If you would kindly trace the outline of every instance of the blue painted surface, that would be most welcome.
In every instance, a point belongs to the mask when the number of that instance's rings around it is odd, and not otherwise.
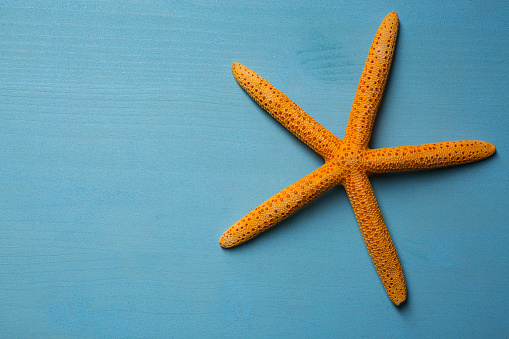
[[[247,3],[200,1],[189,4],[102,1],[0,2],[0,337],[16,337],[410,337],[414,336],[501,337],[509,336],[508,191],[508,99],[509,5],[504,2],[429,1],[422,5],[387,1],[364,4],[300,0],[291,2],[260,1]],[[238,248],[223,251],[217,243],[222,232],[257,205],[320,165],[322,160],[263,111],[239,88],[229,70],[235,60],[257,71],[338,136],[342,137],[359,77],[374,34],[384,16],[394,9],[400,16],[400,33],[392,72],[373,133],[372,148],[462,139],[486,140],[498,146],[495,157],[467,166],[431,171],[374,176],[372,184],[403,265],[409,291],[407,305],[396,309],[387,297],[367,253],[344,189],[335,188],[272,230]]]

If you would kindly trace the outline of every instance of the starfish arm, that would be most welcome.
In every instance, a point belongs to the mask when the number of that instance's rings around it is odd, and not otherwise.
[[[264,109],[286,128],[315,151],[327,160],[332,157],[334,150],[338,148],[341,140],[329,131],[303,110],[287,96],[273,86],[258,74],[239,63],[233,63],[232,68],[232,72],[237,81],[244,90]]]
[[[233,247],[241,244],[253,238],[259,234],[269,229],[282,220],[288,217],[305,205],[340,182],[333,170],[331,165],[327,163],[317,169],[272,197],[256,208],[224,232],[219,241],[220,245],[225,248]]]
[[[374,38],[359,82],[349,118],[345,134],[345,139],[357,146],[365,149],[368,145],[376,113],[379,106],[388,76],[394,52],[396,39],[398,30],[398,17],[395,12],[391,12],[385,18],[381,24]]]
[[[434,143],[412,146],[403,146],[368,150],[365,154],[366,168],[369,173],[378,173],[413,170],[437,168],[456,165],[464,164],[481,160],[486,158],[495,153],[496,147],[490,143],[483,141],[469,141],[458,141]]]
[[[393,243],[383,219],[373,191],[366,173],[355,173],[346,178],[344,185],[351,203],[367,248],[380,278],[388,295],[395,305],[399,306],[402,302],[406,300],[406,285],[400,262]]]

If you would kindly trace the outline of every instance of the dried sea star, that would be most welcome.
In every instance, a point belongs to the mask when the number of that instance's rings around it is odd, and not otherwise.
[[[350,114],[344,138],[340,139],[327,130],[284,94],[256,73],[238,63],[232,64],[232,72],[241,87],[263,108],[296,136],[324,158],[325,164],[266,201],[229,228],[219,240],[221,246],[227,248],[242,244],[286,218],[329,189],[337,185],[344,185],[354,211],[367,248],[380,278],[388,295],[395,305],[399,305],[406,300],[406,284],[398,256],[383,219],[368,177],[370,174],[434,168],[463,164],[485,159],[495,152],[495,146],[485,141],[460,141],[433,143],[415,146],[405,146],[375,149],[370,149],[368,145],[374,121],[387,79],[394,51],[398,28],[398,15],[392,11],[382,22],[373,40],[359,83]]]

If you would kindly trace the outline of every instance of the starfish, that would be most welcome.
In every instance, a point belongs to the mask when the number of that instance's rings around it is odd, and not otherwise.
[[[374,149],[368,147],[373,124],[384,90],[394,52],[398,28],[398,15],[392,11],[383,20],[373,40],[356,92],[343,139],[338,138],[315,120],[284,94],[252,70],[238,63],[232,64],[232,72],[241,87],[265,110],[302,141],[324,158],[325,163],[320,167],[264,202],[232,226],[221,236],[219,243],[222,247],[227,248],[239,245],[267,230],[334,186],[343,185],[351,203],[367,249],[389,298],[398,306],[406,300],[406,283],[398,256],[384,221],[368,177],[370,174],[436,168],[469,163],[487,158],[495,152],[495,146],[485,141],[457,141]]]

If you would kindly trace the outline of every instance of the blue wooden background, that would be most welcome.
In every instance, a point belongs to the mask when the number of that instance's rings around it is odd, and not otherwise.
[[[0,338],[107,337],[409,337],[413,336],[504,337],[509,336],[509,301],[508,110],[509,4],[503,1],[430,1],[408,4],[397,1],[217,1],[174,2],[92,1],[0,1]],[[498,146],[496,155],[485,161],[456,168],[374,176],[371,181],[403,265],[409,292],[407,305],[396,309],[385,293],[366,250],[344,188],[335,188],[272,230],[236,249],[224,250],[217,243],[222,232],[264,200],[319,166],[322,160],[263,111],[237,86],[229,67],[236,60],[261,74],[339,137],[344,135],[349,110],[371,41],[382,19],[391,11],[399,12],[400,32],[391,76],[372,136],[372,148],[466,139],[486,140]]]

